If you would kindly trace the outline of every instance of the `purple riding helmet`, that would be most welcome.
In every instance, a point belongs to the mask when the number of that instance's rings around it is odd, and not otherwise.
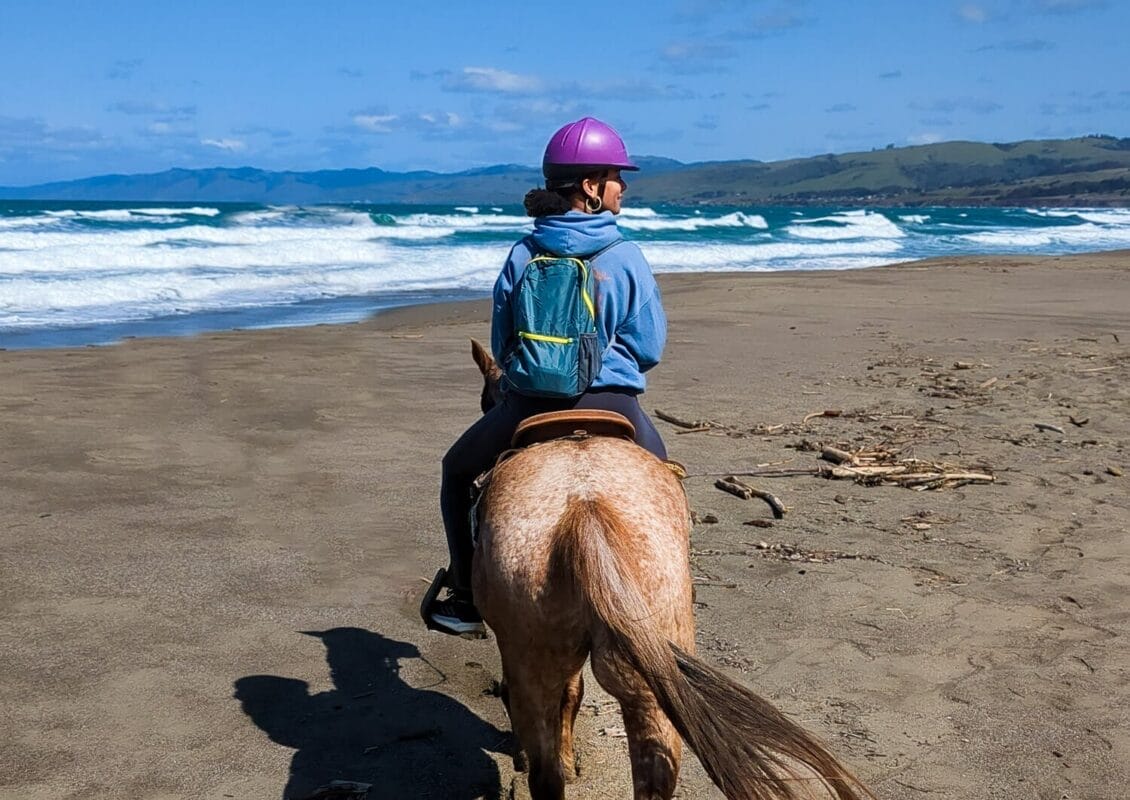
[[[592,117],[586,117],[561,127],[552,137],[545,150],[542,168],[548,184],[567,184],[595,171],[603,169],[617,169],[629,171],[638,171],[639,167],[629,159],[623,140],[611,126]]]

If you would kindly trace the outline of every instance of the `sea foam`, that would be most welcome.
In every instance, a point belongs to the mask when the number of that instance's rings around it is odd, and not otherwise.
[[[258,309],[253,322],[287,317],[281,309],[307,304],[302,320],[337,319],[334,309],[347,308],[352,315],[381,304],[381,298],[419,292],[421,297],[488,293],[512,243],[530,230],[533,222],[514,207],[275,206],[261,207],[166,206],[47,208],[27,204],[0,208],[0,347],[3,331],[53,330],[76,325],[95,326],[178,315],[200,315]],[[629,207],[618,218],[627,239],[635,239],[656,272],[850,269],[930,256],[990,252],[1054,254],[1130,246],[1130,211],[1117,209],[931,209],[930,213],[852,209],[742,209]]]
[[[794,220],[786,230],[792,236],[800,238],[828,240],[870,238],[902,238],[907,234],[895,223],[875,211],[854,210],[822,217]]]

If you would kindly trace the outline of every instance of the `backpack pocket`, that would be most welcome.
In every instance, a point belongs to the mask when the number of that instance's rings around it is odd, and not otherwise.
[[[579,343],[578,364],[578,395],[587,390],[600,373],[602,368],[602,355],[597,332],[581,334]]]
[[[599,352],[595,343],[595,334],[584,334],[572,337],[523,332],[519,332],[517,344],[503,367],[509,384],[523,394],[547,397],[573,397],[583,393],[595,375],[589,376],[593,354],[599,361]]]

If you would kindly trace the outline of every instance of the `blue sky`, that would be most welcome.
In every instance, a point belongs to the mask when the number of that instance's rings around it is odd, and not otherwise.
[[[959,139],[1007,141],[1101,133],[1130,137],[1130,3],[1123,0],[858,0],[620,0],[615,3],[310,1],[195,0],[191,3],[57,0],[2,0],[0,15],[0,185],[19,185],[115,172],[152,172],[174,167],[237,166],[301,170],[353,167],[453,171],[499,163],[538,164],[545,141],[557,126],[582,115],[596,115],[620,129],[632,153],[693,161],[747,158],[765,160]]]

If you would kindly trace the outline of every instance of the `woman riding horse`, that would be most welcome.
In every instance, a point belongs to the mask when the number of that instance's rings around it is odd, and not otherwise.
[[[502,401],[489,410],[456,441],[443,459],[441,505],[451,562],[447,574],[448,596],[424,611],[429,627],[455,635],[481,635],[486,629],[474,604],[470,585],[473,548],[470,518],[473,481],[507,449],[518,423],[535,414],[572,408],[609,410],[625,415],[635,428],[637,443],[663,460],[667,453],[656,428],[637,402],[646,385],[645,372],[659,363],[666,337],[666,320],[658,287],[648,263],[636,245],[622,240],[616,221],[627,185],[620,173],[638,170],[614,128],[588,116],[560,128],[549,141],[542,161],[546,188],[528,191],[524,203],[528,215],[534,217],[534,231],[513,246],[493,289],[492,348],[495,360],[503,365],[515,344],[513,292],[530,260],[541,254],[593,260],[595,315],[602,367],[583,394],[569,398],[552,398],[525,394],[505,385]]]

